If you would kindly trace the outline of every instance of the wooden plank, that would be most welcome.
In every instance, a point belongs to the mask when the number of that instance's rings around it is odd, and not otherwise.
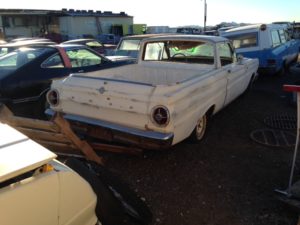
[[[43,140],[37,140],[37,142],[44,146],[47,145],[47,146],[60,147],[72,149],[74,149],[78,150],[77,146],[76,146],[72,143],[60,143],[51,141]]]
[[[123,153],[135,155],[141,155],[143,152],[143,150],[138,148],[130,147],[120,146],[107,144],[97,143],[90,143],[93,149],[103,151],[118,153]]]
[[[32,128],[49,131],[55,132],[59,132],[59,128],[56,124],[51,121],[47,121],[34,119],[29,118],[21,117],[14,116],[12,112],[3,104],[0,104],[0,121],[14,127],[19,127]]]
[[[60,127],[62,133],[71,140],[76,147],[84,153],[89,160],[92,160],[98,163],[103,165],[105,163],[104,162],[103,158],[98,156],[91,146],[85,141],[84,140],[80,140],[77,135],[73,132],[70,125],[68,121],[65,120],[61,115],[62,114],[57,113],[54,117],[53,121]]]
[[[38,141],[42,140],[56,142],[61,143],[70,144],[71,142],[66,136],[60,133],[56,133],[44,131],[34,129],[26,128],[19,128],[19,127],[16,129],[23,133],[30,138]]]
[[[12,112],[6,107],[8,106],[6,106],[2,103],[0,103],[0,119],[9,117],[14,116]]]
[[[38,129],[41,130],[55,132],[59,132],[60,130],[58,126],[57,128],[57,125],[50,121],[48,121],[33,119],[21,117],[17,117],[16,116],[12,117],[8,117],[3,120],[0,118],[1,121],[15,127],[32,128]]]

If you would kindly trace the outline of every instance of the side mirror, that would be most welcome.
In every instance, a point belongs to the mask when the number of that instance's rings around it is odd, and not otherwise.
[[[239,54],[238,56],[237,54],[237,62],[238,64],[242,64],[244,58],[243,55]]]

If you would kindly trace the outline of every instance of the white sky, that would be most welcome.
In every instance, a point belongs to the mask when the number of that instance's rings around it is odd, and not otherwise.
[[[18,0],[3,0],[1,3],[1,8],[20,9],[20,8],[29,9],[54,9],[59,10],[63,8],[109,11],[117,13],[124,10],[128,15],[134,16],[134,23],[144,23],[150,26],[160,26],[164,25],[169,26],[198,25],[203,26],[204,19],[204,0],[153,0],[149,1],[137,0],[50,0],[43,1],[31,0],[22,1]],[[251,0],[207,0],[208,9],[207,14],[207,25],[214,25],[221,22],[231,22],[266,23],[276,21],[300,21],[300,4],[299,0],[291,0],[285,1],[275,0],[271,1]]]

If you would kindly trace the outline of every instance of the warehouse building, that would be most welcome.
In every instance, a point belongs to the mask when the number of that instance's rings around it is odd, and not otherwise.
[[[14,9],[0,9],[0,27],[6,38],[10,38],[24,36],[26,37],[49,36],[53,39],[60,37],[62,39],[72,39],[82,37],[96,37],[105,34],[112,34],[118,36],[122,36],[130,34],[136,34],[143,33],[145,29],[145,24],[133,24],[133,16],[129,16],[125,12],[115,13],[108,11],[78,10],[71,9],[53,10],[36,10]]]

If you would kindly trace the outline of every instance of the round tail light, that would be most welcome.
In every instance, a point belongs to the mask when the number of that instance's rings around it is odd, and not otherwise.
[[[151,118],[154,123],[159,126],[163,127],[167,126],[170,120],[170,116],[169,111],[165,106],[157,106],[152,109]]]
[[[57,106],[59,103],[59,96],[58,91],[53,89],[54,90],[50,90],[47,94],[47,100],[51,107],[52,106]]]

